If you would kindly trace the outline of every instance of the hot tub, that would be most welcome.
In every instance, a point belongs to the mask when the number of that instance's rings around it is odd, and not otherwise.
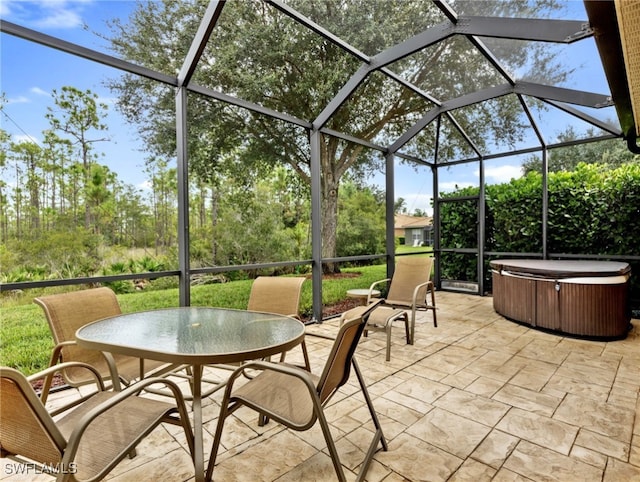
[[[628,302],[630,267],[628,263],[603,261],[499,259],[491,261],[493,284],[493,303],[495,311],[512,320],[537,328],[589,339],[621,339],[626,337],[630,324],[630,312]]]

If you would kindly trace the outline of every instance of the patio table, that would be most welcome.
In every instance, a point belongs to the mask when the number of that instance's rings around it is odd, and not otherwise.
[[[348,298],[353,298],[361,300],[362,305],[366,305],[370,294],[374,298],[379,297],[381,293],[379,290],[359,289],[349,289],[346,293]]]
[[[261,358],[287,351],[303,341],[305,330],[301,322],[291,317],[267,313],[219,308],[197,307],[182,307],[125,314],[103,319],[89,324],[76,331],[77,342],[81,347],[103,351],[109,360],[110,353],[115,353],[155,360],[178,365],[191,365],[193,372],[194,463],[196,481],[204,480],[204,462],[202,408],[202,374],[204,365],[234,363]]]

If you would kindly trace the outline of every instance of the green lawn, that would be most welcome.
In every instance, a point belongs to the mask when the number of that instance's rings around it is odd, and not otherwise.
[[[35,290],[17,301],[3,300],[3,305],[0,309],[0,365],[13,367],[28,375],[48,366],[50,354],[54,344],[49,328],[41,308],[31,302],[33,298],[41,294],[43,290]],[[191,290],[191,306],[213,306],[243,309],[247,306],[252,280],[244,280],[225,283],[199,286],[193,286]],[[386,278],[386,265],[372,266],[342,269],[342,273],[357,273],[355,277],[342,277],[323,280],[323,305],[328,306],[344,300],[348,289],[357,288],[368,288],[373,282]],[[179,306],[179,289],[154,290],[118,295],[118,300],[124,313]],[[311,281],[304,283],[301,299],[300,311],[302,315],[311,315],[312,311]],[[418,248],[399,246],[397,252],[402,253],[431,252],[431,248]]]
[[[0,310],[0,365],[13,367],[28,375],[46,367],[54,344],[45,318],[41,308],[31,302],[32,298],[41,294],[34,291],[31,297],[26,296],[22,303],[6,303]],[[245,280],[225,283],[191,287],[191,306],[216,306],[243,309],[247,306],[252,280]],[[358,273],[357,277],[330,279],[323,281],[323,304],[330,305],[344,299],[347,290],[353,288],[368,288],[372,282],[386,278],[386,270],[384,265],[344,269],[344,273],[351,272]],[[123,312],[132,312],[176,306],[180,305],[178,289],[169,289],[158,291],[146,291],[117,295]],[[311,281],[304,282],[301,303],[301,314],[310,314],[312,310]]]

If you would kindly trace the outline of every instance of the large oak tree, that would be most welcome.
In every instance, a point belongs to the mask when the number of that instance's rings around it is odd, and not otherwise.
[[[313,122],[362,63],[340,48],[287,17],[268,4],[257,1],[227,1],[193,79],[196,84]],[[289,165],[308,186],[310,181],[308,132],[304,129],[192,93],[189,98],[189,161],[192,174],[211,185],[228,175],[251,177],[276,164]],[[370,57],[446,20],[432,2],[416,0],[293,0],[286,3]],[[127,22],[114,21],[111,25],[113,50],[122,58],[174,76],[179,71],[207,4],[202,0],[189,1],[164,0],[140,3]],[[326,127],[382,144],[393,141],[434,104],[400,85],[378,70],[369,75],[330,120]],[[465,38],[454,37],[389,65],[389,69],[433,97],[444,100],[505,82]],[[108,83],[119,96],[119,109],[137,125],[150,150],[164,156],[175,156],[175,90],[132,75],[125,75]],[[324,134],[321,147],[322,227],[323,257],[336,257],[338,195],[341,177],[350,169],[362,174],[381,167],[382,157],[358,145]],[[474,140],[481,148],[485,138],[499,139],[505,143],[514,142],[523,128],[521,110],[516,98],[504,98],[479,108],[467,108],[454,113],[459,126],[474,133]],[[556,83],[566,72],[553,62],[550,47],[509,41],[493,45],[508,69]],[[508,2],[456,2],[468,14],[543,17],[558,7],[555,0],[516,0]],[[456,143],[457,137],[451,123],[441,127],[450,130],[451,141],[439,145],[440,156],[452,158],[470,150]],[[411,154],[433,156],[434,135],[422,135],[407,148]]]

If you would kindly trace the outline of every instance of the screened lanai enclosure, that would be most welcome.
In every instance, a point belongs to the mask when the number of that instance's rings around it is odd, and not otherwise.
[[[245,270],[310,270],[313,287],[313,316],[322,320],[322,276],[348,263],[383,260],[392,275],[395,256],[394,216],[398,198],[420,191],[428,201],[420,207],[433,218],[436,287],[485,294],[491,292],[490,261],[500,257],[628,261],[633,267],[632,304],[638,305],[639,227],[612,214],[622,212],[635,221],[640,210],[640,193],[624,192],[607,206],[610,215],[574,218],[574,205],[550,192],[551,173],[577,169],[583,181],[589,168],[578,165],[592,146],[606,144],[609,160],[621,157],[637,164],[640,111],[639,30],[640,2],[436,1],[311,0],[281,1],[162,1],[146,2],[67,2],[68,9],[83,18],[81,36],[59,26],[46,5],[6,2],[1,23],[3,88],[14,87],[3,103],[5,129],[32,130],[17,119],[20,77],[30,71],[44,84],[63,69],[66,79],[52,86],[56,100],[63,100],[64,84],[80,89],[103,87],[119,117],[119,131],[107,135],[94,126],[91,141],[76,135],[67,146],[86,145],[85,167],[93,162],[96,146],[110,135],[136,139],[129,151],[114,152],[122,166],[119,175],[139,173],[151,178],[156,220],[173,201],[160,202],[163,195],[175,200],[176,218],[155,229],[155,245],[172,239],[177,269],[131,274],[60,276],[51,280],[4,282],[3,290],[105,281],[179,277],[180,305],[189,305],[192,282],[202,276]],[[346,190],[373,183],[384,215],[383,242],[356,253],[347,250],[349,229],[359,230],[358,216],[343,217],[350,204],[341,201]],[[227,245],[246,243],[259,255],[244,257],[223,253]],[[277,189],[278,197],[260,197],[265,178]],[[73,213],[89,227],[98,209]],[[116,216],[112,231],[127,237],[125,222]],[[59,101],[47,119],[66,120]],[[272,223],[272,211],[287,211],[287,222]],[[21,177],[5,171],[9,187]],[[574,240],[573,245],[557,243],[558,238]],[[577,161],[568,168],[563,163],[568,157]],[[44,136],[42,148],[55,145]],[[124,196],[135,205],[138,194]],[[44,204],[57,195],[49,190]],[[500,204],[501,217],[492,209]]]

